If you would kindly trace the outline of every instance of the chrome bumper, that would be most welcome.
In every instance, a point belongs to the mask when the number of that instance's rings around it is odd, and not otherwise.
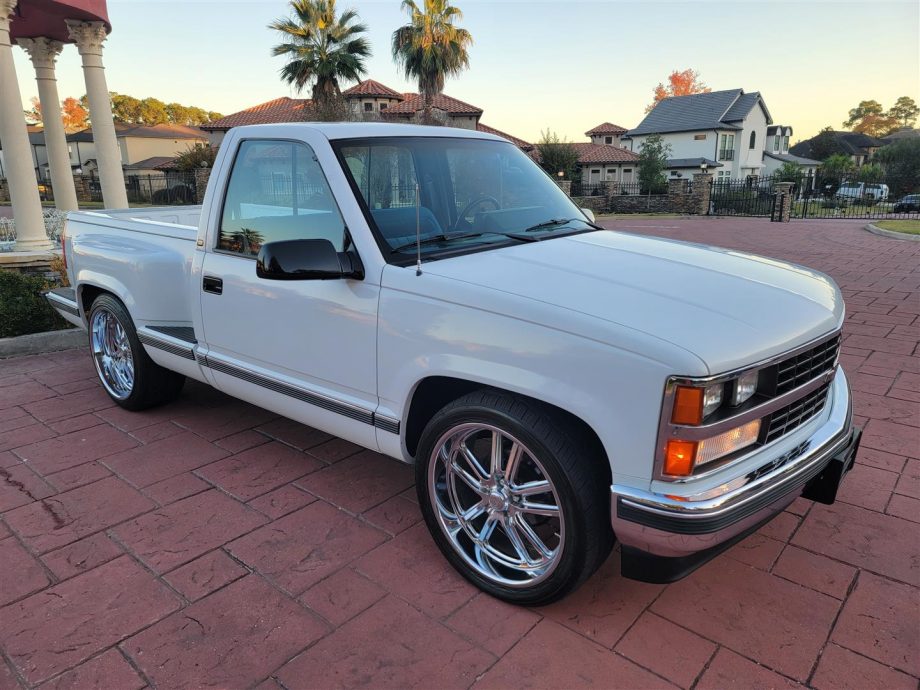
[[[830,389],[827,407],[831,408],[827,421],[791,451],[766,463],[775,467],[766,472],[763,468],[725,483],[726,490],[713,497],[711,491],[705,494],[674,497],[618,485],[612,485],[611,522],[617,539],[628,551],[672,558],[679,558],[709,550],[744,534],[779,513],[801,494],[806,484],[820,475],[835,457],[854,443],[850,394],[845,375],[839,368]]]

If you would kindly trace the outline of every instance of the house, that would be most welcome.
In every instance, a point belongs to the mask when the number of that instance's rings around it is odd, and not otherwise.
[[[638,155],[627,149],[613,145],[582,142],[571,144],[579,154],[578,164],[581,175],[581,183],[589,185],[593,185],[605,182],[631,183],[636,181],[638,173],[637,167]]]
[[[400,93],[375,80],[367,79],[342,92],[349,118],[356,121],[419,122],[425,107],[424,97],[416,93]],[[219,146],[226,132],[233,127],[245,125],[303,121],[311,121],[312,100],[308,99],[298,99],[283,97],[254,106],[202,125],[201,129],[207,133],[211,146]],[[501,132],[481,123],[482,109],[445,94],[439,94],[433,98],[432,107],[433,117],[444,125],[492,133],[506,138],[526,152],[533,149],[533,145],[514,136]]]
[[[590,130],[585,132],[585,136],[589,137],[593,144],[611,145],[623,148],[629,148],[628,143],[624,144],[621,140],[623,135],[628,131],[620,126],[609,122],[605,122]]]
[[[920,137],[920,130],[907,126],[903,126],[879,140],[885,145],[886,145],[905,139],[910,139]]]
[[[734,89],[667,98],[659,102],[638,125],[624,134],[621,139],[628,142],[631,151],[638,152],[646,139],[652,135],[660,135],[671,150],[670,170],[683,174],[704,164],[708,167],[717,167],[716,178],[729,179],[763,175],[763,157],[768,127],[774,123],[760,92],[747,93],[739,88]]]
[[[885,143],[881,140],[859,132],[837,131],[831,131],[839,147],[844,154],[849,156],[855,165],[859,167],[866,163]],[[812,138],[798,143],[790,147],[789,152],[796,156],[804,158],[818,158],[811,152],[811,145],[820,134]]]
[[[152,126],[132,125],[119,123],[115,125],[118,145],[124,170],[129,174],[153,174],[154,165],[149,165],[151,159],[173,158],[187,149],[197,143],[207,143],[207,137],[199,128],[172,124],[161,124]],[[70,153],[71,165],[75,172],[91,172],[95,170],[96,154],[92,129],[89,128],[67,135],[66,139]]]

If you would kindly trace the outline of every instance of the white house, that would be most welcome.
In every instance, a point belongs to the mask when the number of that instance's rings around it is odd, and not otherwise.
[[[772,124],[772,118],[759,92],[745,93],[742,88],[668,98],[659,102],[637,127],[627,132],[623,137],[633,152],[638,152],[646,138],[657,133],[671,147],[669,165],[672,175],[684,168],[699,170],[700,167],[715,168],[716,178],[733,179],[764,175],[763,151],[765,147],[768,127]]]

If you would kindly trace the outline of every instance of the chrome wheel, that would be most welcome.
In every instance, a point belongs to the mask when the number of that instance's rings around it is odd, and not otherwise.
[[[481,576],[495,583],[514,588],[531,587],[549,577],[559,562],[565,543],[565,518],[556,489],[542,464],[524,444],[506,432],[492,425],[471,423],[454,426],[437,441],[428,468],[428,495],[440,526],[458,555]]]
[[[95,366],[100,379],[109,394],[120,401],[130,397],[134,387],[135,370],[132,350],[126,330],[113,313],[103,307],[93,312],[91,319],[91,344]]]

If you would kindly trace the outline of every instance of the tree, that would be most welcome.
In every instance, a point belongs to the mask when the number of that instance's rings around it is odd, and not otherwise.
[[[915,124],[920,113],[920,108],[912,98],[906,96],[902,96],[897,99],[894,105],[888,112],[888,116],[896,120],[903,127],[910,127]]]
[[[61,102],[62,119],[65,130],[71,132],[83,130],[89,126],[89,112],[83,105],[80,100],[73,97],[67,97]]]
[[[844,150],[840,144],[834,131],[831,127],[825,127],[809,143],[810,157],[819,161],[823,161],[835,154],[844,154]]]
[[[844,127],[850,128],[854,131],[877,137],[885,136],[898,126],[897,119],[884,112],[882,105],[874,100],[864,100],[859,103],[857,107],[850,110],[848,119],[843,123]]]
[[[212,168],[217,153],[217,149],[205,144],[197,143],[189,147],[176,157],[176,164],[179,170],[188,171],[198,168]]]
[[[833,154],[823,162],[820,168],[820,173],[824,186],[824,191],[829,195],[833,195],[841,184],[846,181],[851,177],[855,170],[855,165],[850,157],[844,154]]]
[[[885,172],[887,181],[893,193],[900,195],[916,191],[920,186],[920,138],[908,138],[898,140],[879,149],[874,156],[874,161],[879,162]]]
[[[431,123],[432,102],[434,97],[442,92],[446,78],[456,76],[469,66],[468,50],[473,41],[471,34],[465,29],[456,26],[455,22],[462,19],[462,12],[447,0],[424,0],[424,11],[420,9],[414,0],[402,0],[402,8],[410,15],[410,23],[398,28],[392,35],[392,55],[407,79],[416,79],[424,99],[423,122]]]
[[[661,100],[670,97],[712,92],[710,88],[700,80],[699,73],[689,68],[682,71],[672,71],[668,78],[668,84],[660,83],[653,89],[653,101],[644,112],[649,113]]]
[[[548,128],[545,132],[541,132],[541,138],[536,146],[539,157],[539,163],[543,169],[555,179],[558,179],[558,173],[563,172],[563,179],[572,180],[577,178],[579,154],[573,145]]]
[[[115,122],[125,124],[143,124],[141,113],[142,109],[142,103],[139,99],[125,95],[111,92],[110,97],[112,108],[112,112]]]
[[[876,183],[881,182],[884,178],[884,173],[881,166],[876,162],[872,162],[864,165],[857,170],[857,177],[858,181],[869,183]]]
[[[65,131],[72,132],[84,129],[88,126],[89,122],[88,112],[81,102],[75,98],[67,97],[61,103],[61,111],[62,121]],[[43,124],[43,115],[40,100],[36,97],[31,98],[32,109],[25,112],[26,118],[37,124]]]
[[[792,182],[798,184],[805,175],[803,166],[791,161],[787,161],[780,166],[773,175],[774,181],[779,182]]]
[[[671,146],[665,143],[660,135],[654,134],[647,137],[640,147],[638,163],[638,176],[641,193],[661,193],[666,190],[667,180],[664,171],[667,166],[667,160],[671,152]]]
[[[290,0],[293,16],[274,21],[269,27],[280,34],[285,41],[272,48],[272,55],[286,57],[287,61],[280,71],[283,80],[301,92],[308,84],[312,84],[313,109],[319,119],[343,119],[344,107],[339,81],[359,81],[366,71],[365,61],[371,54],[370,43],[362,36],[368,29],[363,23],[356,23],[359,15],[353,9],[336,16],[336,0]]]
[[[165,103],[153,97],[146,97],[140,103],[140,124],[148,126],[153,126],[166,123],[169,119]]]

